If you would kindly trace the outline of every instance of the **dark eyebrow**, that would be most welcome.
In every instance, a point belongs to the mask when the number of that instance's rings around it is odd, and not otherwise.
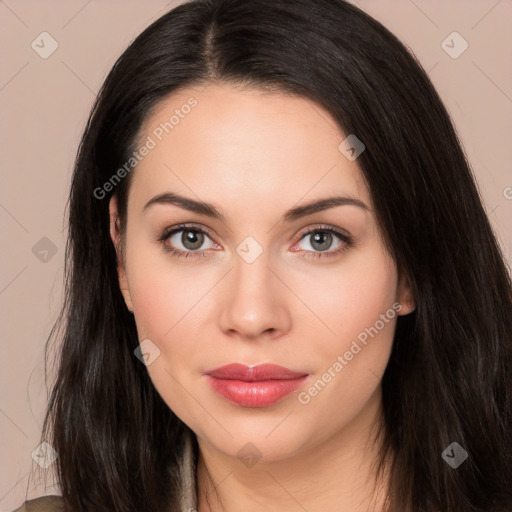
[[[143,208],[143,212],[147,210],[150,207],[156,204],[172,204],[196,213],[220,220],[224,219],[223,214],[217,210],[214,206],[207,202],[197,201],[171,192],[167,192],[158,195],[149,200]]]
[[[299,218],[337,206],[350,205],[359,207],[365,210],[369,210],[365,203],[358,199],[347,197],[335,196],[310,202],[310,203],[292,208],[285,213],[279,222],[290,222]],[[156,204],[172,204],[196,213],[220,220],[224,219],[224,215],[210,203],[199,201],[179,195],[175,193],[167,192],[158,195],[149,200],[144,207],[143,211]]]
[[[280,221],[281,222],[290,222],[299,218],[334,207],[347,205],[356,206],[368,211],[370,210],[363,202],[358,199],[354,198],[338,196],[331,197],[313,201],[309,203],[295,207],[287,211]]]

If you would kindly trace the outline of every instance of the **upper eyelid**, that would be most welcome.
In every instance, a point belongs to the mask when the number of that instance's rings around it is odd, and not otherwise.
[[[210,236],[212,232],[209,228],[190,223],[183,224],[179,224],[166,228],[164,228],[163,233],[169,236],[174,233],[184,230],[196,230],[204,233]]]
[[[305,228],[300,232],[299,239],[303,238],[302,236],[310,234],[315,231],[321,231],[323,230],[327,231],[332,232],[341,236],[350,237],[350,234],[345,230],[341,228],[336,227],[325,224],[321,224],[309,228]]]

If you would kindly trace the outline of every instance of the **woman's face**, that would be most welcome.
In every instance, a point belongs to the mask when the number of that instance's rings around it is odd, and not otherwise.
[[[129,308],[133,307],[138,333],[150,378],[164,401],[197,435],[199,442],[227,456],[278,459],[309,450],[374,418],[380,404],[380,382],[390,355],[397,315],[409,313],[413,307],[407,284],[398,278],[394,261],[384,247],[371,200],[353,152],[341,143],[345,138],[328,112],[312,101],[279,93],[235,89],[229,86],[212,85],[204,89],[186,88],[163,101],[144,125],[128,201],[125,262],[119,265],[120,285]],[[228,371],[213,378],[208,372],[235,363],[249,367],[264,364],[278,365],[296,373],[291,376],[273,368],[239,374]],[[112,240],[119,243],[115,198],[110,203]],[[303,207],[333,197],[345,198],[309,208]]]

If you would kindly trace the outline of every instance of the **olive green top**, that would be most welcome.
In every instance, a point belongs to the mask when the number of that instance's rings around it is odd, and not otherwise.
[[[177,479],[181,482],[180,505],[179,511],[197,510],[196,477],[196,465],[193,453],[193,438],[194,434],[185,434],[185,439],[183,455],[179,466],[171,476],[173,479]],[[63,500],[60,496],[45,496],[25,501],[21,507],[12,512],[66,512]]]
[[[65,512],[65,510],[62,498],[59,496],[44,496],[39,498],[38,498],[27,501],[19,508],[13,512]]]

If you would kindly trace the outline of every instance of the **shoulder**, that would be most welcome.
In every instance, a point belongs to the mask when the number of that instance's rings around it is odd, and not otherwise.
[[[12,512],[64,512],[65,510],[63,501],[61,496],[45,496],[34,499],[24,502],[21,507]]]

